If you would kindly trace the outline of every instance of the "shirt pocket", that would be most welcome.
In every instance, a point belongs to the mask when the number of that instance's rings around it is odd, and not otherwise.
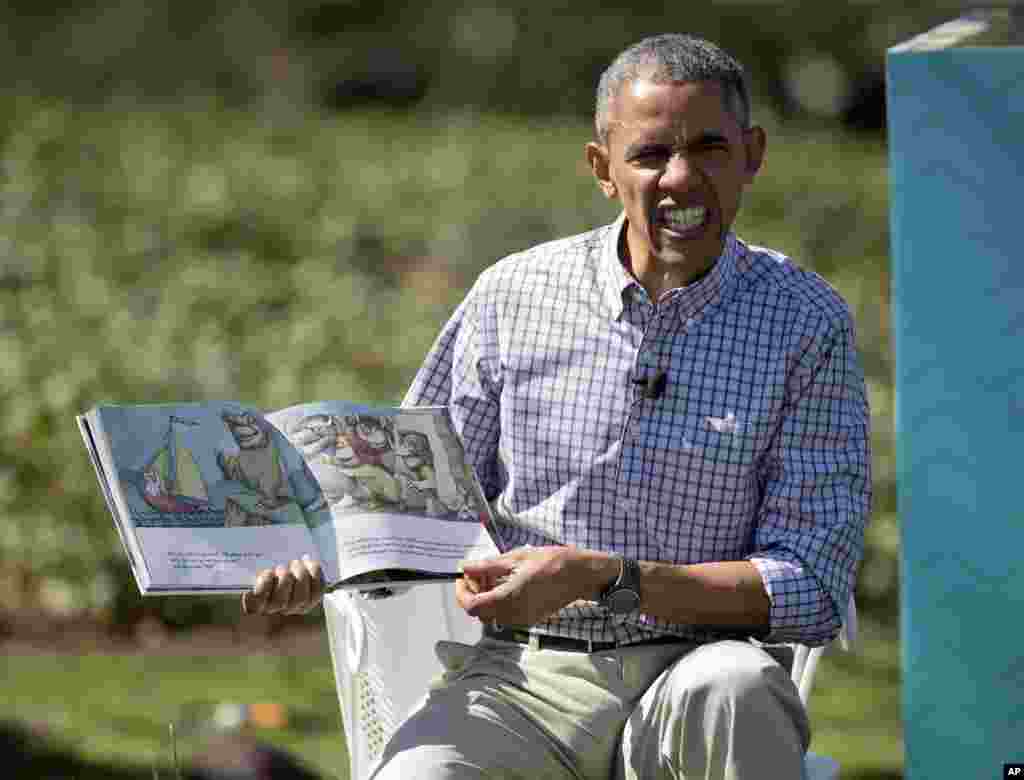
[[[703,412],[677,416],[668,424],[662,423],[647,440],[654,446],[645,446],[643,455],[649,480],[647,502],[703,515],[721,514],[725,505],[747,504],[756,489],[759,454],[766,440],[764,423],[758,418],[751,418],[726,411],[709,414]]]
[[[692,456],[708,468],[732,470],[750,468],[756,459],[757,440],[756,433],[756,425],[752,426],[749,421],[730,413],[721,417],[700,415],[689,421],[684,436],[684,446],[689,443]]]

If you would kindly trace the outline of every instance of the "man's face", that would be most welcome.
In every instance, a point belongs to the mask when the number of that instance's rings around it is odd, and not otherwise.
[[[690,283],[711,268],[723,250],[725,238],[738,212],[744,188],[754,179],[763,158],[765,139],[761,128],[743,129],[725,107],[721,85],[714,81],[657,83],[643,78],[626,84],[611,103],[608,145],[587,144],[587,157],[606,197],[620,199],[628,218],[627,241],[631,271],[655,298],[668,289]]]

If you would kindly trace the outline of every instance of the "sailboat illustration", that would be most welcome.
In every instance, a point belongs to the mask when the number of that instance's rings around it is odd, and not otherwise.
[[[199,426],[198,422],[171,415],[164,444],[147,463],[143,470],[144,484],[143,497],[147,504],[161,512],[178,513],[201,511],[209,508],[207,488],[198,465],[190,450],[180,440],[180,433],[175,430],[175,425]]]

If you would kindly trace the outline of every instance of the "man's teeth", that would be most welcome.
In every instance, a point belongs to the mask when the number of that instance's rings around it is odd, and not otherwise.
[[[706,208],[702,206],[696,206],[683,209],[674,209],[663,212],[665,222],[669,227],[684,230],[698,226],[704,222],[706,213]]]

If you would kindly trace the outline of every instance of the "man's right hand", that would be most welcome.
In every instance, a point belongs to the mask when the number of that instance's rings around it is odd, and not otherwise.
[[[242,613],[269,615],[275,614],[296,615],[307,613],[319,604],[324,594],[324,581],[320,564],[307,555],[300,559],[293,560],[288,564],[261,571],[255,578],[252,590],[242,595]]]

